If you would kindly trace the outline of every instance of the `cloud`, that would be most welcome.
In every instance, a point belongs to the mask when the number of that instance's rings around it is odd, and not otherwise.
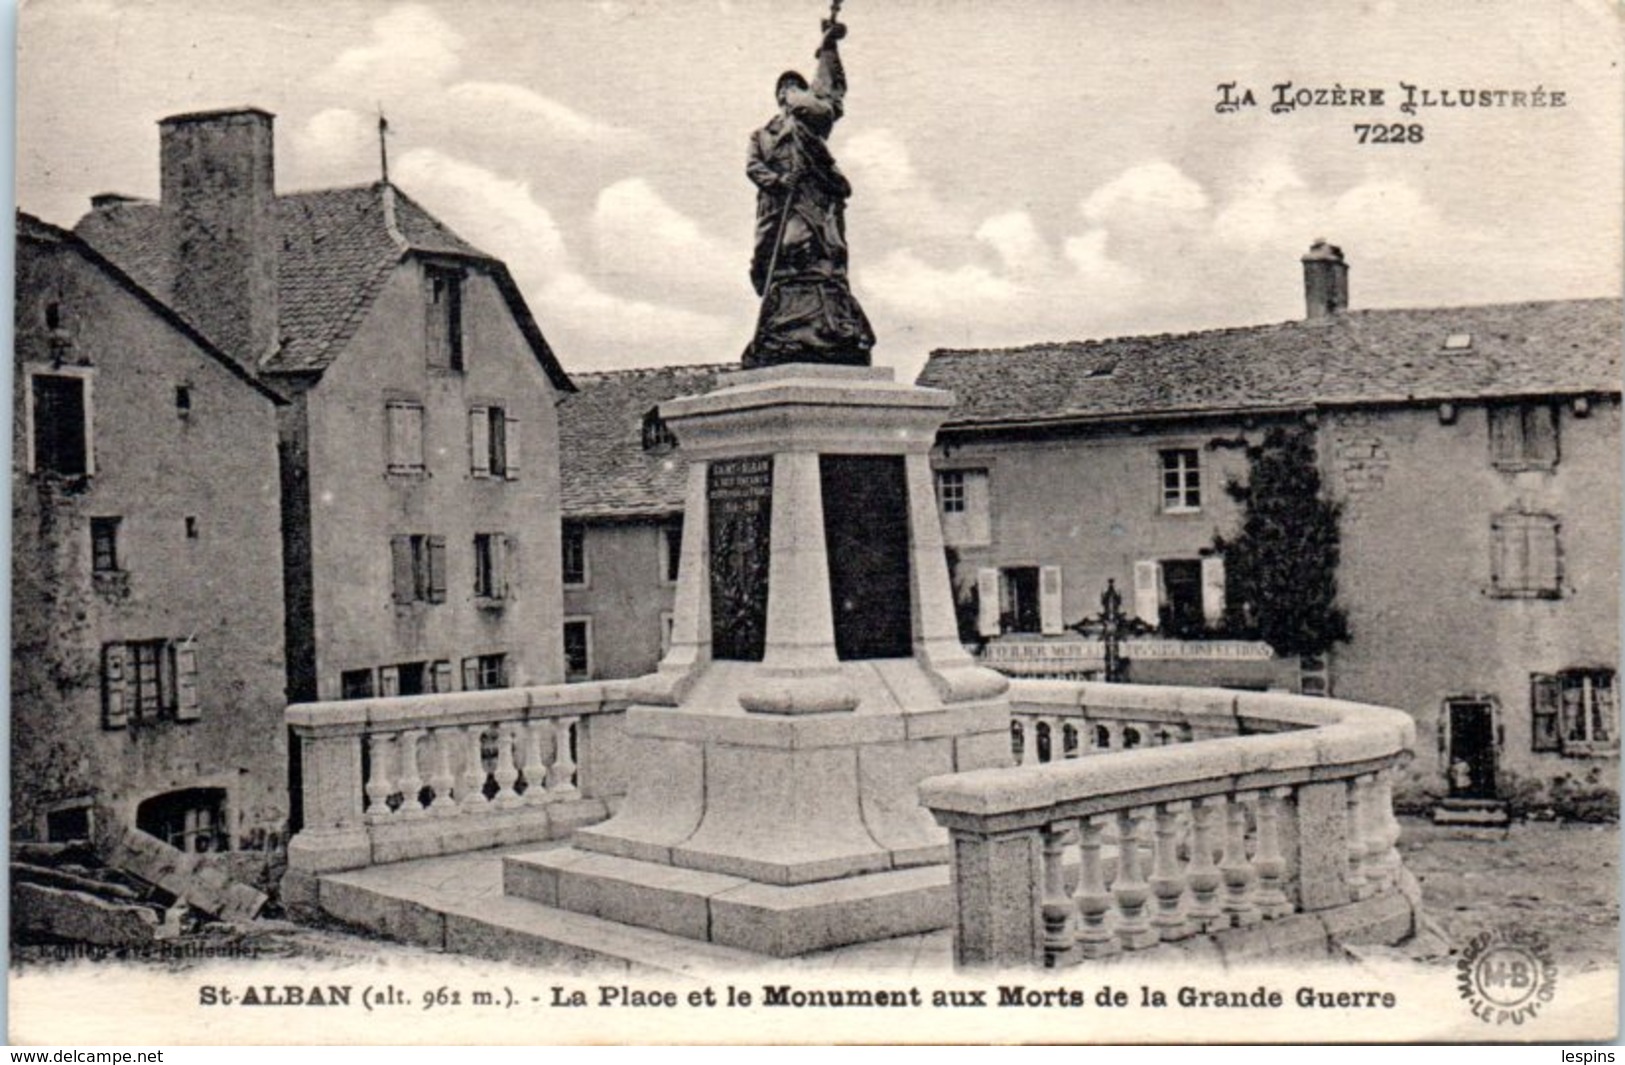
[[[603,272],[631,281],[646,282],[658,290],[687,289],[713,293],[737,306],[747,289],[745,253],[703,232],[699,224],[670,205],[644,178],[630,178],[611,185],[600,191],[591,220],[598,265]]]
[[[350,95],[364,94],[382,100],[409,98],[413,93],[422,91],[425,85],[442,84],[460,68],[464,37],[434,10],[420,3],[399,4],[372,22],[372,42],[343,51],[317,81],[325,88]]]
[[[329,108],[316,113],[301,127],[296,128],[293,135],[294,156],[300,172],[316,180],[331,179],[346,182],[355,181],[358,174],[368,172],[369,162],[376,160],[377,144],[376,119],[345,108]]]
[[[568,368],[587,369],[665,362],[704,361],[728,356],[744,344],[749,326],[715,315],[609,292],[579,268],[552,213],[536,198],[528,182],[511,180],[477,165],[425,148],[404,154],[398,168],[403,184],[412,188],[413,196],[463,237],[506,261],[548,336]]]
[[[980,265],[967,264],[951,267],[938,267],[925,261],[912,251],[902,250],[890,254],[874,266],[860,272],[857,278],[863,293],[873,294],[880,302],[905,313],[922,316],[960,316],[971,317],[1011,305],[1021,291],[1015,283]]]
[[[1005,271],[1013,276],[1030,276],[1042,274],[1051,267],[1053,259],[1051,252],[1030,214],[1025,211],[1011,211],[988,218],[975,232],[975,237],[992,247],[998,256]]]
[[[853,204],[869,218],[878,220],[897,232],[919,235],[967,235],[971,228],[969,216],[962,210],[945,202],[933,185],[915,169],[906,143],[892,129],[867,129],[845,140],[841,147],[840,164],[856,188]]]
[[[484,126],[511,138],[515,123],[529,123],[525,132],[548,139],[615,146],[644,140],[641,133],[595,120],[559,102],[522,86],[509,83],[466,81],[448,88],[442,95],[448,102],[460,109],[471,123]]]
[[[1080,205],[1080,212],[1086,221],[1098,225],[1131,226],[1145,223],[1188,226],[1198,224],[1209,209],[1209,198],[1202,186],[1170,163],[1159,161],[1132,167],[1092,192]]]

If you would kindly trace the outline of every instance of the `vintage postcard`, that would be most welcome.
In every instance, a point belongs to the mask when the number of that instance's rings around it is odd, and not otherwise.
[[[308,1043],[1583,1042],[1618,1036],[1623,48],[1618,10],[1600,0],[1270,2],[665,0],[31,0],[18,10],[10,690],[10,1041],[45,1046]]]

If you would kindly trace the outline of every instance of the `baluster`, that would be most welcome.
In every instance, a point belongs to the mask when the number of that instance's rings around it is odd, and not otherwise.
[[[571,733],[579,718],[571,716],[554,719],[555,754],[553,764],[548,775],[548,786],[551,794],[561,798],[575,795],[577,791],[575,783],[576,766],[571,753]]]
[[[1158,943],[1159,935],[1151,926],[1147,914],[1147,903],[1150,897],[1150,888],[1142,872],[1138,838],[1140,825],[1146,813],[1144,809],[1120,811],[1117,816],[1119,871],[1112,887],[1121,917],[1116,933],[1126,949],[1142,949]]]
[[[1253,869],[1248,860],[1246,848],[1247,820],[1247,805],[1253,793],[1246,793],[1232,798],[1226,812],[1226,832],[1224,853],[1220,868],[1226,890],[1223,910],[1233,924],[1239,927],[1259,923],[1261,915],[1252,897]]]
[[[398,734],[397,742],[400,749],[400,774],[397,785],[404,799],[398,812],[401,817],[411,820],[424,817],[425,813],[420,800],[420,793],[423,787],[419,766],[419,742],[426,732],[421,729],[409,729]]]
[[[1366,829],[1365,806],[1366,790],[1363,784],[1365,776],[1346,781],[1346,848],[1348,859],[1348,872],[1347,883],[1351,897],[1356,900],[1367,898],[1372,894],[1373,886],[1366,873]]]
[[[1068,826],[1064,823],[1051,823],[1042,828],[1043,894],[1041,908],[1044,930],[1044,963],[1046,968],[1055,968],[1072,964],[1076,959],[1075,933],[1075,903],[1066,893],[1063,862]]]
[[[429,782],[435,794],[429,808],[432,815],[444,817],[458,814],[458,806],[452,794],[456,779],[452,769],[451,748],[460,732],[456,727],[443,727],[431,729],[430,737],[433,753],[432,770]]]
[[[507,809],[521,804],[522,800],[514,788],[519,776],[513,750],[515,743],[512,727],[507,724],[497,724],[496,729],[496,754],[493,775],[498,790],[492,801],[499,808]]]
[[[1192,935],[1192,928],[1180,909],[1186,885],[1185,877],[1179,868],[1177,853],[1180,814],[1191,807],[1188,802],[1161,803],[1155,810],[1155,845],[1153,870],[1150,886],[1157,900],[1157,912],[1152,922],[1161,940],[1168,941],[1182,939]]]
[[[1393,769],[1382,769],[1377,775],[1377,788],[1375,796],[1375,804],[1384,846],[1381,859],[1385,880],[1390,887],[1398,885],[1402,868],[1402,858],[1397,846],[1403,830],[1393,811]]]
[[[1121,948],[1107,923],[1115,900],[1104,884],[1101,854],[1104,826],[1100,818],[1084,817],[1079,824],[1080,850],[1081,856],[1079,878],[1075,899],[1081,925],[1077,934],[1080,952],[1084,958],[1099,958],[1117,953]]]
[[[1199,800],[1192,811],[1193,837],[1190,860],[1186,877],[1193,897],[1187,915],[1198,930],[1208,932],[1227,926],[1227,922],[1217,898],[1217,892],[1222,882],[1221,873],[1214,861],[1217,822],[1222,815],[1222,807],[1226,800],[1224,796],[1211,796]]]
[[[480,814],[488,811],[489,805],[484,792],[486,777],[482,756],[482,734],[485,726],[476,724],[467,726],[463,729],[464,743],[464,755],[457,798],[462,809],[467,813]]]
[[[1020,721],[1021,754],[1019,764],[1023,766],[1036,765],[1038,760],[1038,753],[1036,735],[1036,718],[1030,717],[1023,717]]]
[[[523,798],[526,805],[541,805],[549,800],[546,786],[547,766],[543,753],[543,729],[550,730],[550,724],[544,720],[534,720],[523,723],[525,758],[522,770],[527,786]]]
[[[1286,862],[1281,849],[1280,834],[1280,813],[1282,806],[1291,794],[1291,788],[1279,787],[1260,792],[1256,809],[1256,850],[1253,863],[1257,884],[1254,900],[1262,916],[1269,919],[1275,919],[1291,915],[1293,907],[1284,890]]]
[[[369,773],[364,789],[368,802],[366,817],[367,823],[378,823],[386,820],[393,814],[387,802],[394,793],[394,784],[389,772],[389,761],[392,755],[391,736],[386,733],[375,732],[368,737],[369,747]]]

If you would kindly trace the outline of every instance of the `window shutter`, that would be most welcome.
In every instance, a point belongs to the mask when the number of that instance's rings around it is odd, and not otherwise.
[[[507,480],[516,480],[519,474],[520,452],[519,419],[509,416],[505,422],[505,435],[506,455],[505,476]]]
[[[489,461],[489,419],[488,408],[482,406],[471,408],[469,413],[471,469],[473,475],[477,477],[486,477],[490,474]]]
[[[1209,627],[1215,627],[1222,623],[1226,606],[1225,567],[1223,558],[1218,556],[1211,556],[1201,559],[1202,597],[1203,616]]]
[[[1530,518],[1526,527],[1527,538],[1528,588],[1539,593],[1557,594],[1560,589],[1558,546],[1558,526],[1554,520],[1541,516]]]
[[[466,692],[480,689],[478,658],[464,658],[462,662],[463,688]]]
[[[126,685],[127,667],[127,647],[121,643],[110,643],[103,647],[104,729],[125,729],[127,722],[127,689]]]
[[[1000,575],[998,569],[988,568],[978,569],[977,581],[978,603],[978,634],[985,637],[995,637],[1000,635]]]
[[[1547,751],[1557,751],[1561,749],[1561,739],[1558,722],[1561,703],[1561,693],[1559,679],[1553,675],[1536,674],[1531,676],[1531,749],[1536,752]]]
[[[1155,560],[1142,560],[1134,562],[1134,614],[1146,624],[1154,627],[1160,624],[1160,608],[1162,597],[1162,572],[1160,563]]]
[[[1040,572],[1040,616],[1041,630],[1044,635],[1059,635],[1064,631],[1062,585],[1062,569],[1058,566],[1043,566]]]
[[[448,693],[454,691],[451,666],[449,660],[439,660],[432,663],[432,690],[437,693]]]
[[[1518,409],[1514,407],[1490,407],[1488,413],[1492,464],[1501,467],[1517,465],[1521,459],[1521,422]]]
[[[506,535],[499,539],[499,549],[500,565],[498,574],[499,582],[496,587],[499,595],[503,598],[512,598],[517,589],[518,557],[519,540],[516,536]]]
[[[176,692],[175,715],[178,721],[197,721],[201,716],[199,695],[197,688],[197,655],[195,642],[188,640],[176,645],[174,650],[175,662]]]
[[[413,563],[410,536],[392,536],[390,541],[393,594],[393,601],[397,604],[411,603],[415,597]]]
[[[442,536],[431,536],[427,538],[429,581],[429,601],[435,603],[446,602],[446,538]]]
[[[381,683],[381,695],[387,697],[400,695],[400,686],[399,669],[395,666],[385,666],[380,669]]]
[[[1527,408],[1524,425],[1526,457],[1529,463],[1545,467],[1555,466],[1558,461],[1558,433],[1556,408],[1553,404],[1541,403]]]

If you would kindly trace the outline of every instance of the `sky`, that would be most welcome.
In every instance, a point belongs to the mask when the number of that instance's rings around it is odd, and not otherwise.
[[[1433,306],[1621,294],[1622,87],[1620,17],[1602,0],[1322,0],[1292,4],[1215,0],[846,0],[843,54],[851,88],[830,145],[854,187],[847,218],[854,291],[877,329],[875,360],[911,378],[932,348],[1001,346],[1283,321],[1303,316],[1300,256],[1320,236],[1345,249],[1354,308]],[[748,135],[773,115],[773,80],[788,66],[811,72],[824,5],[806,0],[459,0],[453,2],[138,0],[30,0],[18,13],[16,203],[51,222],[72,226],[98,191],[157,196],[157,119],[184,111],[252,104],[276,113],[278,191],[362,184],[378,178],[377,110],[388,114],[391,180],[468,240],[507,263],[568,371],[735,360],[749,339],[757,306],[747,278],[756,197],[743,172]],[[1435,89],[1563,92],[1565,107],[1429,108],[1401,114],[1402,83]],[[1314,106],[1272,115],[1274,83],[1303,87],[1384,89],[1383,108]],[[1360,145],[1355,123],[1420,125],[1420,142]],[[1253,89],[1260,106],[1219,115],[1219,84]]]

